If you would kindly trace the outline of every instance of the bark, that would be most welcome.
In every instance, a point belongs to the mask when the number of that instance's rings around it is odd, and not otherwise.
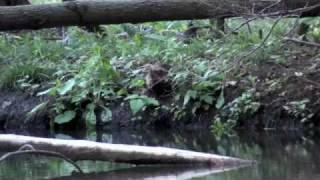
[[[24,5],[30,5],[31,3],[27,0],[0,0],[0,6],[9,6]]]
[[[306,5],[310,6],[318,4],[319,0],[284,0],[277,4],[274,4],[275,1],[245,0],[106,0],[102,1],[94,0],[89,1],[74,1],[61,3],[40,5],[12,6],[6,6],[0,7],[0,30],[35,29],[47,28],[63,26],[72,26],[76,25],[80,26],[106,24],[135,23],[154,21],[179,20],[200,19],[216,18],[249,15],[262,11],[268,13],[283,10],[282,13],[288,13],[288,10],[305,7]],[[301,14],[304,16],[318,16],[320,11],[319,7],[307,10]],[[271,8],[264,9],[269,6]]]
[[[197,152],[160,147],[154,147],[118,144],[110,144],[100,143],[82,140],[65,140],[42,138],[14,135],[0,135],[0,151],[16,151],[22,146],[27,144],[32,146],[37,150],[50,151],[59,153],[74,161],[83,160],[106,161],[139,164],[198,164],[209,165],[212,167],[221,167],[253,164],[253,161],[243,160],[241,159]]]

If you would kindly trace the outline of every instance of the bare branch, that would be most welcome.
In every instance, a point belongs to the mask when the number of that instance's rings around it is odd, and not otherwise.
[[[48,151],[42,150],[35,150],[35,149],[32,145],[28,144],[24,144],[26,145],[21,146],[18,151],[12,152],[7,153],[0,157],[0,163],[5,161],[7,159],[13,156],[28,154],[38,155],[42,155],[55,157],[60,158],[66,161],[72,165],[81,173],[83,173],[83,172],[79,166],[73,161],[65,156],[57,152]]]
[[[258,50],[262,48],[265,44],[267,40],[268,40],[272,33],[274,29],[279,22],[282,18],[283,17],[280,17],[275,20],[277,21],[275,21],[267,35],[260,44],[260,45],[255,48],[248,53],[237,60],[237,62],[240,62],[241,64],[241,61],[247,58],[253,54]]]
[[[296,38],[284,38],[284,41],[288,41],[300,44],[303,44],[308,46],[319,47],[320,49],[320,44],[319,43],[311,42],[300,40]]]

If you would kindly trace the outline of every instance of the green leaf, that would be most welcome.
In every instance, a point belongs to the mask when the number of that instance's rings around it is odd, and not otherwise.
[[[138,47],[142,46],[142,44],[143,38],[141,34],[135,34],[133,38],[133,40],[137,47],[138,45]]]
[[[33,116],[38,112],[40,112],[44,110],[47,106],[49,101],[47,101],[42,103],[41,103],[33,108],[30,112],[27,113],[27,117],[32,117]]]
[[[112,111],[109,109],[111,108],[103,107],[103,110],[101,114],[101,118],[103,122],[108,122],[112,121]]]
[[[138,112],[145,106],[151,105],[155,106],[159,106],[161,104],[156,99],[148,97],[149,96],[141,95],[141,96],[137,94],[134,94],[129,96],[124,100],[129,100],[130,107],[134,115]]]
[[[183,104],[184,106],[188,104],[191,98],[194,99],[196,99],[197,95],[197,91],[193,90],[188,90],[190,91],[187,91],[186,95],[184,97],[184,103]]]
[[[200,63],[194,67],[197,72],[200,73],[206,72],[207,68],[208,70],[208,66],[207,62],[204,61]]]
[[[38,93],[37,92],[37,96],[48,95],[53,95],[55,90],[55,88],[50,88],[44,91],[42,91]]]
[[[142,99],[146,105],[150,105],[159,106],[160,105],[159,101],[153,98],[145,97],[147,98],[144,98]]]
[[[166,41],[166,37],[160,35],[154,34],[148,34],[144,36],[147,38],[153,40],[162,41]]]
[[[132,99],[131,101],[130,99],[129,105],[130,103],[130,107],[134,115],[140,111],[145,105],[145,102],[141,99]]]
[[[190,90],[187,92],[191,95],[189,96],[192,97],[194,99],[198,98],[197,97],[197,91],[195,90]]]
[[[60,114],[57,116],[56,115],[54,122],[55,120],[55,123],[59,124],[63,124],[69,122],[73,119],[74,119],[76,115],[75,111],[65,111],[64,113]]]
[[[131,95],[125,98],[125,100],[138,99],[140,98],[140,96],[136,94],[132,94],[134,95]]]
[[[184,101],[183,106],[187,105],[189,103],[190,99],[190,95],[187,93],[184,97]]]
[[[58,88],[58,91],[60,95],[64,95],[70,91],[71,91],[75,84],[75,79],[71,79],[67,81],[67,83],[66,81],[62,87]]]
[[[117,97],[118,96],[122,96],[127,94],[127,92],[128,94],[127,89],[123,88],[119,90],[116,92]]]
[[[142,79],[137,79],[133,81],[132,86],[137,88],[141,88],[145,86],[145,81]]]
[[[224,90],[222,89],[220,94],[217,100],[215,107],[218,109],[222,108],[222,107],[225,103],[224,94]]]
[[[200,99],[206,103],[212,105],[213,104],[213,100],[214,100],[212,96],[206,95],[203,96],[202,95]]]
[[[93,110],[88,110],[86,113],[86,121],[90,123],[91,125],[95,125],[96,123],[96,116]]]
[[[94,125],[96,124],[96,116],[94,111],[95,107],[95,104],[93,103],[91,103],[87,105],[86,108],[86,115],[85,117],[87,122],[89,122],[89,124]]]

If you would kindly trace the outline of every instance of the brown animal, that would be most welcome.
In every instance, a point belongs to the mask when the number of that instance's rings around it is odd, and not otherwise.
[[[144,65],[145,71],[146,72],[145,79],[146,85],[149,92],[157,96],[162,96],[170,94],[170,93],[172,90],[171,84],[169,79],[168,77],[168,73],[170,68],[168,65],[156,63],[157,64],[148,64]]]
[[[302,22],[296,29],[296,34],[301,38],[303,38],[301,39],[305,41],[309,40],[307,38],[307,34],[310,28],[310,25],[306,23]]]

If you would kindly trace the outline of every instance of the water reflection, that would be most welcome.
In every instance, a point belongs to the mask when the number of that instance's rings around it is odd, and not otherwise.
[[[261,163],[256,167],[240,169],[196,178],[197,179],[209,179],[228,180],[241,178],[251,180],[303,180],[307,179],[313,180],[320,179],[319,165],[320,159],[320,154],[318,153],[320,149],[319,139],[306,137],[301,133],[295,132],[283,133],[268,132],[270,133],[256,133],[252,132],[248,133],[240,132],[237,135],[218,138],[213,136],[210,132],[202,131],[159,131],[161,132],[144,130],[142,131],[130,131],[98,132],[65,133],[57,133],[53,137],[65,139],[82,139],[86,138],[92,140],[101,142],[155,146],[161,146],[192,150],[232,156],[248,159],[255,159]],[[0,179],[28,179],[51,178],[62,176],[69,176],[73,170],[68,164],[56,159],[49,159],[48,158],[30,157],[17,157],[5,162],[0,163]],[[143,175],[146,171],[145,167],[131,167],[133,166],[98,162],[79,162],[80,166],[87,172],[104,172],[101,174],[95,174],[96,177],[116,177],[109,174],[116,174],[119,178],[127,172]],[[159,175],[165,175],[171,171],[168,170],[161,170]],[[175,178],[181,179],[181,177],[173,177]],[[92,173],[90,177],[94,177]]]
[[[222,169],[216,168],[201,167],[185,166],[172,166],[141,166],[125,169],[115,170],[106,172],[98,173],[78,174],[74,174],[70,176],[61,177],[50,179],[53,180],[106,180],[104,179],[113,180],[128,180],[126,179],[135,180],[164,180],[189,179],[203,177],[213,174],[230,171],[240,167],[234,168],[226,168]]]

